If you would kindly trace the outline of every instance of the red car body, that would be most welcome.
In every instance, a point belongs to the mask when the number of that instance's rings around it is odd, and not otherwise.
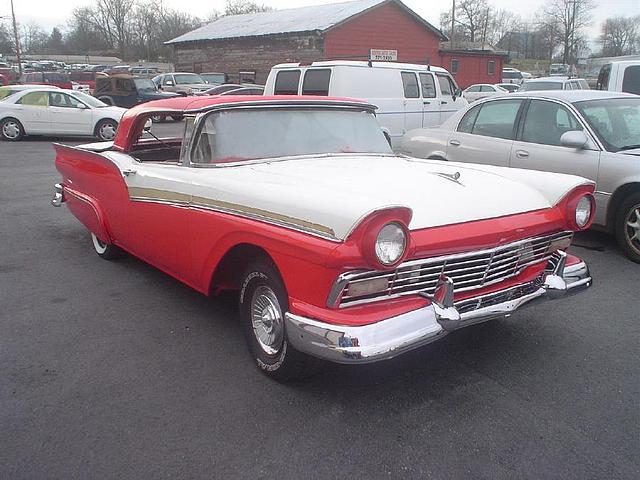
[[[258,102],[255,97],[181,97],[142,104],[128,111],[122,119],[112,146],[68,147],[56,144],[56,166],[63,178],[57,192],[57,203],[64,202],[85,227],[105,244],[117,246],[153,265],[206,295],[222,290],[241,288],[236,274],[245,251],[263,251],[277,268],[286,289],[291,319],[312,319],[310,325],[339,330],[375,325],[427,308],[437,301],[427,295],[413,294],[358,304],[344,308],[327,300],[340,277],[347,272],[372,271],[393,272],[401,262],[484,250],[541,236],[585,229],[588,225],[577,226],[573,217],[579,199],[586,196],[592,202],[593,184],[586,182],[576,187],[550,208],[457,224],[409,230],[412,214],[410,209],[402,206],[377,209],[360,219],[346,238],[339,241],[261,219],[260,215],[242,215],[226,207],[215,210],[191,206],[176,197],[172,206],[161,200],[132,201],[133,189],[127,182],[129,174],[116,164],[109,155],[133,155],[152,146],[155,142],[138,140],[150,115],[164,114],[198,115],[212,108]],[[592,281],[583,262],[575,256],[562,253],[568,243],[562,240],[557,251],[550,246],[548,254],[505,280],[469,291],[454,291],[455,303],[484,298],[545,277],[552,255],[561,256],[563,268],[586,271],[575,286],[588,286]],[[358,349],[360,341],[351,333],[343,333],[338,343],[323,350],[313,347],[306,349],[300,337],[312,330],[288,331],[289,339],[295,347],[313,355],[337,361],[371,361],[392,356],[406,349],[407,345],[397,345],[393,350],[369,357]],[[372,255],[371,243],[376,241],[372,235],[389,222],[402,223],[409,233],[406,250],[401,260],[390,266],[381,266]],[[355,100],[290,96],[260,97],[262,104],[328,103],[358,105]]]

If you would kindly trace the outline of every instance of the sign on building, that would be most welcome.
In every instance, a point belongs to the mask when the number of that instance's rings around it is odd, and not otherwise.
[[[397,50],[374,49],[370,49],[370,60],[385,61],[397,61]]]

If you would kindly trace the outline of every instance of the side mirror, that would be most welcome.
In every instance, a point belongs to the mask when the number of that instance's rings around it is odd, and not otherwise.
[[[149,119],[147,119],[144,125],[143,130],[144,132],[148,132],[151,130],[152,126],[152,121],[149,117]]]
[[[169,80],[164,83],[167,86],[172,86],[174,85],[173,81]]]
[[[581,130],[577,130],[573,131],[568,131],[563,134],[560,138],[560,145],[571,148],[580,149],[584,148],[588,142],[588,138],[585,133]]]
[[[77,108],[81,110],[87,109],[87,106],[83,103],[78,103],[76,108]]]

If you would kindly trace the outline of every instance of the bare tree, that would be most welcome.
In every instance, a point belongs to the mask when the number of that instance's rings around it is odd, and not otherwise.
[[[542,11],[542,23],[549,28],[552,27],[559,32],[559,44],[562,49],[562,60],[564,64],[574,63],[576,59],[578,46],[585,43],[585,35],[584,30],[591,22],[591,12],[595,6],[592,0],[547,0]]]
[[[602,54],[606,56],[612,56],[627,55],[636,53],[640,47],[640,16],[630,17],[617,16],[605,20],[602,25],[599,40],[602,46]]]
[[[21,49],[24,53],[31,54],[44,52],[48,38],[47,34],[44,31],[36,22],[30,22],[22,27],[21,44]]]
[[[269,11],[273,10],[272,7],[254,2],[250,0],[227,0],[225,11],[225,15],[234,15]]]

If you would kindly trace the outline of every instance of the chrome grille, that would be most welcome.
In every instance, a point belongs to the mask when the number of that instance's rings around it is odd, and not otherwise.
[[[463,292],[477,289],[501,282],[517,275],[526,267],[550,259],[560,243],[566,243],[572,239],[572,232],[559,232],[554,234],[530,238],[488,249],[408,261],[401,264],[396,270],[388,272],[376,271],[354,272],[343,275],[340,281],[344,287],[337,303],[343,307],[420,292],[433,293],[440,275],[447,275],[453,280],[455,292]],[[378,279],[387,282],[387,289],[368,294],[354,293],[358,283]]]

